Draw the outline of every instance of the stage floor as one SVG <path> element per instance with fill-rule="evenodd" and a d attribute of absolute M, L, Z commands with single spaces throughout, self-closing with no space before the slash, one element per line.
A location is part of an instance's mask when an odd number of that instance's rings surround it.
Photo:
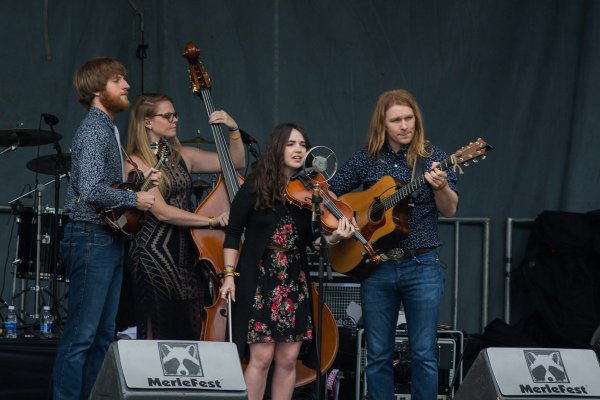
<path fill-rule="evenodd" d="M 0 342 L 0 399 L 21 400 L 51 400 L 51 380 L 57 342 L 57 339 L 24 338 L 12 339 L 2 338 Z"/>

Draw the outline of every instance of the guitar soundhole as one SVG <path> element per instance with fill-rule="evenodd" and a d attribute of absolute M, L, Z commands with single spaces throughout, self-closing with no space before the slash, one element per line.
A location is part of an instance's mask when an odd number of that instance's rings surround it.
<path fill-rule="evenodd" d="M 379 200 L 375 200 L 372 205 L 370 209 L 369 219 L 373 222 L 376 222 L 382 219 L 385 211 L 385 209 L 381 201 Z"/>

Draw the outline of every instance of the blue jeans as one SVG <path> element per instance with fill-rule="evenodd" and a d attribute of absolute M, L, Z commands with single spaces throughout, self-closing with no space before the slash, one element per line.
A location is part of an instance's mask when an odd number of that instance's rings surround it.
<path fill-rule="evenodd" d="M 412 378 L 411 385 L 411 400 L 436 400 L 438 388 L 437 333 L 438 312 L 445 280 L 445 275 L 439 262 L 437 251 L 431 251 L 409 259 L 391 260 L 382 263 L 376 268 L 375 272 L 361 283 L 361 297 L 364 325 L 366 337 L 367 361 L 366 369 L 368 398 L 375 400 L 394 400 L 394 382 L 393 359 L 395 347 L 395 336 L 399 311 L 401 301 L 404 306 L 407 323 Z"/>
<path fill-rule="evenodd" d="M 75 222 L 66 224 L 60 248 L 61 261 L 67 262 L 69 282 L 68 314 L 62 337 L 58 345 L 53 374 L 53 400 L 85 399 L 89 397 L 107 350 L 115 336 L 116 320 L 123 272 L 123 240 L 104 226 L 86 223 Z"/>

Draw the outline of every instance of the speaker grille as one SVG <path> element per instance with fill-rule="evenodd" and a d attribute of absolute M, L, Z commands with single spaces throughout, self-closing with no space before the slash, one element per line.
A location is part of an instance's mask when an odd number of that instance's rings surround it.
<path fill-rule="evenodd" d="M 356 327 L 358 321 L 355 321 L 347 315 L 346 310 L 351 301 L 361 305 L 360 296 L 360 283 L 328 283 L 325 292 L 324 301 L 330 309 L 336 321 L 336 324 L 341 327 Z"/>

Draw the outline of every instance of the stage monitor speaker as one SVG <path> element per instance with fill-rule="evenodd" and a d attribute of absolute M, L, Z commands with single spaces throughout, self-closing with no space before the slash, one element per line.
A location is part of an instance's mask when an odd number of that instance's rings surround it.
<path fill-rule="evenodd" d="M 466 375 L 454 398 L 456 400 L 507 399 L 515 400 L 538 399 L 600 399 L 600 368 L 598 360 L 593 350 L 576 349 L 528 348 L 488 348 L 481 351 Z"/>
<path fill-rule="evenodd" d="M 145 340 L 119 340 L 110 346 L 89 399 L 99 400 L 104 399 L 118 400 L 129 399 L 210 399 L 247 400 L 246 388 L 236 348 L 234 343 L 190 341 Z"/>

